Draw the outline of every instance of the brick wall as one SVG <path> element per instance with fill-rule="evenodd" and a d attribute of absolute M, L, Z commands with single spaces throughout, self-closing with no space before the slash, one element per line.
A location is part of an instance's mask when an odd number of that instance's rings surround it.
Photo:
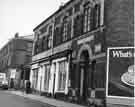
<path fill-rule="evenodd" d="M 134 42 L 134 0 L 105 0 L 105 20 L 106 32 L 106 36 L 107 44 L 109 47 L 112 46 L 133 46 Z"/>

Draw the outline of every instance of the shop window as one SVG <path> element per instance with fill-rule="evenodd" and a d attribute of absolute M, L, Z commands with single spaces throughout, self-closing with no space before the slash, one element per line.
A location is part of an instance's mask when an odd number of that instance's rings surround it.
<path fill-rule="evenodd" d="M 32 88 L 36 89 L 38 80 L 38 69 L 33 69 L 33 77 Z"/>
<path fill-rule="evenodd" d="M 66 78 L 67 66 L 67 62 L 66 61 L 63 61 L 59 62 L 59 68 L 58 81 L 58 91 L 64 91 L 65 90 L 66 82 Z"/>
<path fill-rule="evenodd" d="M 44 78 L 44 90 L 48 90 L 49 89 L 49 85 L 50 73 L 50 65 L 45 65 L 45 69 L 44 73 L 45 71 Z"/>

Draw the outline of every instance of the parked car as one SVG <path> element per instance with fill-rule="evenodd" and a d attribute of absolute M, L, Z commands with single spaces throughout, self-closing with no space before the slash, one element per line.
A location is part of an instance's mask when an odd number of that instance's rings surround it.
<path fill-rule="evenodd" d="M 0 73 L 0 88 L 3 89 L 8 89 L 8 81 L 6 77 L 6 73 Z"/>
<path fill-rule="evenodd" d="M 0 88 L 3 89 L 8 89 L 8 80 L 6 79 L 2 80 L 4 81 L 0 81 Z"/>

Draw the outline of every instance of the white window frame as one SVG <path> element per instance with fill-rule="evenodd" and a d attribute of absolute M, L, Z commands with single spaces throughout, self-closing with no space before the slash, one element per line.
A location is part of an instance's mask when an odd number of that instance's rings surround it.
<path fill-rule="evenodd" d="M 63 93 L 67 94 L 68 92 L 68 81 L 69 77 L 68 74 L 69 76 L 68 70 L 69 72 L 69 63 L 66 57 L 62 57 L 64 58 L 57 59 L 52 62 L 52 63 L 56 63 L 56 70 L 55 74 L 56 72 L 55 79 L 55 86 L 54 93 L 55 93 L 59 92 L 57 93 Z M 58 90 L 58 81 L 59 67 L 59 62 L 61 62 L 62 61 L 67 61 L 67 66 L 66 70 L 67 68 L 66 73 L 66 78 L 65 89 L 62 91 Z"/>
<path fill-rule="evenodd" d="M 62 92 L 65 91 L 66 83 L 67 67 L 67 61 L 66 60 L 63 60 L 58 62 L 59 63 L 59 67 L 58 78 L 58 86 L 57 90 Z M 59 68 L 61 67 L 66 67 L 64 68 Z M 65 75 L 65 79 L 64 77 Z M 61 79 L 61 80 L 60 81 L 60 79 Z M 64 82 L 64 80 L 65 80 L 65 81 Z"/>
<path fill-rule="evenodd" d="M 46 64 L 44 66 L 43 72 L 44 72 L 44 77 L 43 77 L 44 79 L 43 79 L 43 84 L 44 84 L 43 86 L 43 89 L 45 92 L 48 92 L 49 91 L 49 85 L 50 85 L 50 75 L 49 75 L 49 77 L 48 77 L 48 73 L 50 74 L 51 66 L 50 64 Z M 47 80 L 45 80 L 46 74 L 47 74 Z M 48 68 L 45 67 L 49 66 L 49 71 L 47 70 Z M 47 81 L 47 86 L 46 86 L 45 81 Z M 45 87 L 47 87 L 47 89 Z M 47 86 L 48 86 L 48 87 Z"/>

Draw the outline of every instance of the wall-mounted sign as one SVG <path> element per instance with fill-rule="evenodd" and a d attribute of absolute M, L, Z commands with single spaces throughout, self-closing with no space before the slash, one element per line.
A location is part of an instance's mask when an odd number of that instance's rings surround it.
<path fill-rule="evenodd" d="M 102 43 L 98 43 L 97 45 L 96 43 L 94 48 L 96 49 L 94 51 L 96 52 L 94 53 L 101 52 L 102 45 L 100 44 Z"/>
<path fill-rule="evenodd" d="M 93 40 L 94 40 L 94 35 L 91 35 L 91 36 L 78 40 L 77 43 L 78 45 L 83 44 L 87 42 L 89 42 Z"/>
<path fill-rule="evenodd" d="M 109 48 L 107 54 L 107 96 L 120 97 L 134 97 L 134 89 L 135 81 L 134 83 L 135 75 L 134 77 L 135 73 L 135 66 L 134 62 L 135 52 L 135 47 L 118 47 L 114 48 Z"/>
<path fill-rule="evenodd" d="M 11 69 L 10 73 L 11 71 L 10 78 L 15 78 L 16 76 L 16 69 Z"/>

